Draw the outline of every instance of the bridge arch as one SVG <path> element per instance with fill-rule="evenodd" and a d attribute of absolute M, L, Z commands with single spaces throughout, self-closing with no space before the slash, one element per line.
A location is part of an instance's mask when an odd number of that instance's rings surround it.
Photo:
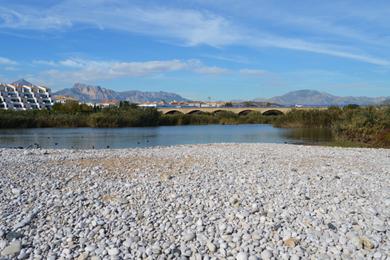
<path fill-rule="evenodd" d="M 237 114 L 241 116 L 242 115 L 248 115 L 249 113 L 256 112 L 255 110 L 251 109 L 246 109 L 241 111 Z"/>
<path fill-rule="evenodd" d="M 212 114 L 214 115 L 223 114 L 227 116 L 234 114 L 237 114 L 236 111 L 233 110 L 233 111 L 229 109 L 217 109 L 213 111 Z"/>
<path fill-rule="evenodd" d="M 169 115 L 182 114 L 184 113 L 178 110 L 169 110 L 164 113 L 164 114 Z"/>
<path fill-rule="evenodd" d="M 194 109 L 194 110 L 189 111 L 185 114 L 205 114 L 208 112 L 198 109 Z"/>
<path fill-rule="evenodd" d="M 220 109 L 216 109 L 218 110 L 215 110 L 211 113 L 213 114 L 217 114 L 221 112 L 225 112 L 227 110 Z"/>
<path fill-rule="evenodd" d="M 285 114 L 281 111 L 277 109 L 271 109 L 264 111 L 262 114 L 266 116 L 273 116 L 281 115 Z"/>

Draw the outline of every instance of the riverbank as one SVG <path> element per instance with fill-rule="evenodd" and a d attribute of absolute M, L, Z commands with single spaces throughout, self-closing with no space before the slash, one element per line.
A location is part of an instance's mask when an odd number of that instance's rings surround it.
<path fill-rule="evenodd" d="M 3 256 L 54 258 L 60 257 L 85 259 L 92 255 L 94 259 L 112 257 L 126 258 L 168 256 L 172 258 L 209 256 L 219 258 L 255 259 L 284 258 L 299 259 L 327 257 L 334 258 L 383 258 L 390 253 L 389 231 L 390 201 L 389 183 L 390 179 L 390 151 L 382 149 L 355 149 L 269 144 L 215 144 L 112 150 L 32 150 L 0 149 L 0 186 L 0 251 Z"/>

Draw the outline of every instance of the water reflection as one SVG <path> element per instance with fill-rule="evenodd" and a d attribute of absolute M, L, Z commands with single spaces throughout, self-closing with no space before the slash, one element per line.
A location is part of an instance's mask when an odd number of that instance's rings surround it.
<path fill-rule="evenodd" d="M 290 129 L 284 133 L 285 138 L 299 142 L 305 144 L 318 144 L 331 142 L 333 139 L 332 133 L 330 129 L 326 129 L 324 128 L 320 129 L 308 128 L 299 128 L 297 129 Z"/>

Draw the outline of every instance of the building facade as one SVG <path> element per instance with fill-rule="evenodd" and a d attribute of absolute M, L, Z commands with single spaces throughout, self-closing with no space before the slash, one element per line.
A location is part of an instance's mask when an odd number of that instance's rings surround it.
<path fill-rule="evenodd" d="M 53 105 L 53 98 L 52 100 L 50 89 L 42 86 L 36 86 L 34 85 L 30 86 L 24 85 L 4 84 L 0 84 L 0 109 L 13 110 L 18 110 L 41 109 L 50 109 Z"/>

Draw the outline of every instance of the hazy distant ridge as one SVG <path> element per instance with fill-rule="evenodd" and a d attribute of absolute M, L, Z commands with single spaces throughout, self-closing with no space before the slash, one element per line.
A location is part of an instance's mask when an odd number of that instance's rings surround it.
<path fill-rule="evenodd" d="M 319 106 L 340 105 L 354 104 L 363 105 L 372 105 L 379 104 L 385 101 L 388 97 L 368 97 L 362 96 L 358 97 L 348 96 L 338 96 L 332 95 L 328 93 L 314 90 L 299 90 L 297 91 L 292 91 L 280 96 L 276 96 L 268 99 L 260 98 L 254 99 L 257 101 L 264 101 L 276 103 L 283 105 L 293 105 L 297 104 L 304 105 L 315 105 Z"/>
<path fill-rule="evenodd" d="M 54 93 L 54 96 L 70 96 L 84 102 L 97 102 L 105 100 L 126 100 L 126 101 L 139 103 L 140 102 L 160 101 L 164 100 L 168 102 L 173 101 L 187 101 L 187 99 L 182 97 L 178 94 L 166 92 L 146 92 L 134 90 L 128 91 L 119 92 L 99 86 L 93 86 L 85 84 L 80 83 L 76 83 L 73 87 L 61 90 Z"/>

